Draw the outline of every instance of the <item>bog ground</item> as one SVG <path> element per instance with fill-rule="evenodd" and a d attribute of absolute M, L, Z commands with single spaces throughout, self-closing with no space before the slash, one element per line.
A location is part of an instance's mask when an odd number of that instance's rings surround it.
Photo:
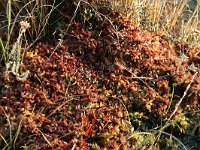
<path fill-rule="evenodd" d="M 104 13 L 104 15 L 95 14 L 87 20 L 78 13 L 78 17 L 68 16 L 63 17 L 60 21 L 59 27 L 45 38 L 31 45 L 26 49 L 21 48 L 21 55 L 23 55 L 23 63 L 19 65 L 19 69 L 17 73 L 6 69 L 4 61 L 0 67 L 0 149 L 23 149 L 27 150 L 32 149 L 66 149 L 200 149 L 200 135 L 200 50 L 197 46 L 169 38 L 161 32 L 155 32 L 145 29 L 138 29 L 135 24 L 119 12 L 104 8 L 97 13 Z M 0 32 L 1 39 L 6 40 L 6 33 Z M 11 40 L 16 41 L 18 36 L 13 36 Z M 80 12 L 86 8 L 81 6 Z M 28 74 L 23 75 L 24 71 Z"/>

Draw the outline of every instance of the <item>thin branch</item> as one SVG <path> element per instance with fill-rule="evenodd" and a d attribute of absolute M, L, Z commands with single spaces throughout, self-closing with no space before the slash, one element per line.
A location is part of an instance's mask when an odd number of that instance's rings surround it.
<path fill-rule="evenodd" d="M 178 109 L 178 108 L 187 94 L 189 89 L 190 89 L 191 85 L 195 78 L 195 77 L 198 73 L 197 71 L 193 76 L 191 81 L 188 85 L 186 89 L 187 90 L 185 90 L 183 95 L 179 101 L 176 105 L 174 110 L 168 119 L 168 120 L 172 120 L 171 119 L 177 111 Z"/>

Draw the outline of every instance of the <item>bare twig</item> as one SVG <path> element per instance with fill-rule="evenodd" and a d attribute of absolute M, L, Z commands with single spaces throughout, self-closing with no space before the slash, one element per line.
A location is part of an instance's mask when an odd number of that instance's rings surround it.
<path fill-rule="evenodd" d="M 178 108 L 187 94 L 188 90 L 190 89 L 191 85 L 195 78 L 195 77 L 198 73 L 197 71 L 193 76 L 191 81 L 186 88 L 186 90 L 185 90 L 183 95 L 179 101 L 176 105 L 174 110 L 168 119 L 168 121 L 171 120 L 171 119 L 177 111 L 178 109 Z"/>

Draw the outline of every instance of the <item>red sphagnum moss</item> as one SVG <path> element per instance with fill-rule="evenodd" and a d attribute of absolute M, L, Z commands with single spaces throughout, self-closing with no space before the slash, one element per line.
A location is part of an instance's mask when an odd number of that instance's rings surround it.
<path fill-rule="evenodd" d="M 175 105 L 180 99 L 195 73 L 199 71 L 199 49 L 179 42 L 175 43 L 156 33 L 145 30 L 134 29 L 131 21 L 121 15 L 111 15 L 113 26 L 107 21 L 101 26 L 91 29 L 81 26 L 81 22 L 73 21 L 68 32 L 64 38 L 62 45 L 55 49 L 55 45 L 50 41 L 46 43 L 39 43 L 32 47 L 24 58 L 24 64 L 23 69 L 30 71 L 29 77 L 23 81 L 17 81 L 14 76 L 5 77 L 5 73 L 1 73 L 0 81 L 0 121 L 4 123 L 0 125 L 0 133 L 7 138 L 9 131 L 9 125 L 4 114 L 9 114 L 9 117 L 11 129 L 20 129 L 15 145 L 16 150 L 23 145 L 27 145 L 33 149 L 70 149 L 74 148 L 79 149 L 129 149 L 133 148 L 134 140 L 127 140 L 131 135 L 132 126 L 129 121 L 128 112 L 138 111 L 145 113 L 151 119 L 156 117 L 169 117 L 174 109 Z M 197 74 L 188 93 L 189 96 L 185 97 L 183 101 L 175 115 L 189 108 L 184 106 L 190 105 L 190 109 L 200 103 L 200 81 L 199 74 Z M 172 90 L 174 82 L 176 86 L 172 96 Z M 114 30 L 114 26 L 118 26 L 118 31 Z M 151 122 L 157 123 L 155 119 Z M 170 101 L 173 95 L 173 102 Z"/>

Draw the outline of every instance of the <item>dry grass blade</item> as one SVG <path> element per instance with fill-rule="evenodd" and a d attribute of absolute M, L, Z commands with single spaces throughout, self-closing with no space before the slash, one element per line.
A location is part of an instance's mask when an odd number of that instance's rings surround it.
<path fill-rule="evenodd" d="M 48 144 L 48 145 L 52 147 L 52 145 L 49 140 L 48 140 L 46 136 L 43 132 L 38 129 L 39 133 L 40 132 L 44 139 Z"/>
<path fill-rule="evenodd" d="M 0 137 L 4 142 L 6 144 L 5 148 L 9 146 L 9 144 L 0 132 Z"/>
<path fill-rule="evenodd" d="M 11 147 L 13 146 L 13 135 L 12 135 L 12 126 L 8 114 L 5 111 L 3 107 L 0 107 L 4 113 L 6 117 L 6 120 L 7 120 L 8 126 L 9 127 L 9 144 L 7 142 L 5 142 L 6 143 L 6 145 L 9 145 Z M 6 141 L 5 139 L 4 141 Z M 3 136 L 2 137 L 3 137 Z M 4 138 L 3 138 L 4 139 Z"/>
<path fill-rule="evenodd" d="M 166 132 L 162 131 L 162 134 L 164 134 L 168 136 L 173 138 L 175 140 L 182 146 L 181 149 L 183 148 L 185 150 L 189 150 L 180 140 L 171 134 L 170 134 Z"/>
<path fill-rule="evenodd" d="M 15 146 L 19 135 L 22 127 L 22 121 L 24 120 L 20 120 L 17 130 L 15 134 L 15 137 L 13 141 L 13 146 L 15 150 Z"/>

